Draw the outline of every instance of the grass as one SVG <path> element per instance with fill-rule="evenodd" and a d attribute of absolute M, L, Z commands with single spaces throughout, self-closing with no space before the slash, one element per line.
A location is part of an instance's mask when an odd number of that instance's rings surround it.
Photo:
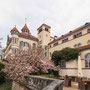
<path fill-rule="evenodd" d="M 3 83 L 0 85 L 0 90 L 11 90 L 12 84 L 12 82 L 11 81 L 7 81 Z"/>

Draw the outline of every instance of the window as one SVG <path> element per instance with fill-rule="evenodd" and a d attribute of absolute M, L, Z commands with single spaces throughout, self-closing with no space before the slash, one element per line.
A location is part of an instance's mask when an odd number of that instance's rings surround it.
<path fill-rule="evenodd" d="M 29 43 L 25 42 L 24 41 L 24 46 L 28 47 L 29 45 Z"/>
<path fill-rule="evenodd" d="M 77 38 L 81 36 L 82 36 L 82 32 L 80 32 L 76 34 L 72 37 L 74 38 Z"/>
<path fill-rule="evenodd" d="M 45 31 L 48 31 L 48 28 L 45 28 Z"/>
<path fill-rule="evenodd" d="M 39 31 L 39 34 L 42 30 L 41 28 Z"/>
<path fill-rule="evenodd" d="M 90 53 L 86 55 L 85 60 L 85 67 L 90 68 Z"/>
<path fill-rule="evenodd" d="M 81 43 L 78 43 L 78 47 L 82 46 L 81 45 Z"/>
<path fill-rule="evenodd" d="M 81 43 L 77 43 L 79 44 L 75 44 L 74 47 L 75 48 L 77 48 L 81 46 Z"/>
<path fill-rule="evenodd" d="M 76 44 L 75 43 L 74 48 L 77 48 L 79 46 Z"/>
<path fill-rule="evenodd" d="M 89 30 L 88 28 L 87 33 L 90 33 L 90 29 Z"/>
<path fill-rule="evenodd" d="M 59 63 L 60 67 L 62 68 L 66 68 L 66 61 L 65 60 L 61 60 Z"/>
<path fill-rule="evenodd" d="M 87 44 L 90 45 L 90 40 L 88 40 Z"/>
<path fill-rule="evenodd" d="M 68 38 L 67 38 L 63 40 L 62 39 L 62 43 L 64 43 L 68 41 Z"/>
<path fill-rule="evenodd" d="M 55 41 L 54 46 L 57 46 L 58 44 L 58 42 L 56 42 Z"/>
<path fill-rule="evenodd" d="M 12 38 L 12 42 L 13 44 L 17 44 L 18 42 L 18 38 Z"/>
<path fill-rule="evenodd" d="M 47 46 L 45 46 L 45 52 L 47 50 Z"/>
<path fill-rule="evenodd" d="M 15 54 L 18 52 L 18 49 L 14 48 L 12 48 L 12 53 Z"/>
<path fill-rule="evenodd" d="M 20 46 L 23 46 L 24 44 L 24 42 L 22 41 L 20 41 Z"/>

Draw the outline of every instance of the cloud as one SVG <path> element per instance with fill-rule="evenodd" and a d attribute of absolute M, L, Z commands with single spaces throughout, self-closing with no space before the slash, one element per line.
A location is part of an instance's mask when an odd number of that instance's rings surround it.
<path fill-rule="evenodd" d="M 25 23 L 25 18 L 27 18 L 27 24 L 30 30 L 33 35 L 37 36 L 37 28 L 44 22 L 50 26 L 52 27 L 51 30 L 51 34 L 52 36 L 56 35 L 59 36 L 68 32 L 78 27 L 83 24 L 85 24 L 85 22 L 89 22 L 90 20 L 90 11 L 89 13 L 90 7 L 90 0 L 0 0 L 0 28 L 1 34 L 0 32 L 0 37 L 3 37 L 3 41 L 2 42 L 3 46 L 5 46 L 8 33 L 10 36 L 10 30 L 16 25 L 19 30 L 19 32 L 24 25 Z"/>

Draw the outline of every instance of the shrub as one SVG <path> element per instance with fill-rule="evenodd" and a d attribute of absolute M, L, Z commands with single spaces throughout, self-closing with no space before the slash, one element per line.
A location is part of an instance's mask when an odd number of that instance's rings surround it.
<path fill-rule="evenodd" d="M 0 62 L 0 83 L 1 85 L 4 81 L 5 83 L 5 78 L 6 74 L 3 72 L 1 70 L 4 69 L 5 66 L 1 63 Z"/>
<path fill-rule="evenodd" d="M 61 60 L 69 61 L 74 59 L 78 58 L 79 50 L 72 48 L 65 48 L 59 51 L 55 51 L 53 52 L 51 60 L 53 61 L 55 65 L 58 65 Z"/>

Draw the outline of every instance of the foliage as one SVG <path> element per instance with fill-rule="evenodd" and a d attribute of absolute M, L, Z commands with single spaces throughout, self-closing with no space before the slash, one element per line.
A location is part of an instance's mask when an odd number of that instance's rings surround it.
<path fill-rule="evenodd" d="M 7 77 L 18 82 L 22 82 L 25 81 L 25 76 L 27 76 L 34 73 L 34 74 L 47 73 L 48 73 L 48 71 L 49 69 L 56 70 L 57 72 L 58 68 L 54 66 L 54 64 L 50 61 L 45 59 L 47 58 L 44 57 L 44 53 L 43 49 L 37 48 L 35 49 L 31 49 L 25 52 L 23 52 L 20 54 L 18 53 L 17 55 L 13 56 L 9 55 L 6 60 L 6 61 L 3 62 L 5 65 L 4 73 L 5 72 L 7 73 Z"/>
<path fill-rule="evenodd" d="M 62 60 L 70 61 L 71 60 L 78 58 L 79 50 L 72 48 L 65 48 L 59 51 L 55 51 L 53 52 L 51 60 L 56 64 L 54 65 L 58 65 L 58 63 Z"/>
<path fill-rule="evenodd" d="M 57 64 L 58 66 L 58 64 L 60 60 L 61 58 L 62 60 L 62 55 L 61 51 L 54 51 L 52 55 L 51 61 L 52 60 L 56 66 Z"/>
<path fill-rule="evenodd" d="M 0 64 L 0 83 L 1 85 L 4 81 L 5 83 L 5 78 L 6 74 L 5 73 L 1 71 L 4 67 L 4 66 L 1 62 Z"/>
<path fill-rule="evenodd" d="M 12 86 L 12 82 L 11 81 L 8 81 L 4 82 L 4 83 L 0 85 L 0 90 L 11 90 Z"/>
<path fill-rule="evenodd" d="M 5 65 L 1 63 L 0 64 L 0 72 L 5 66 Z"/>

